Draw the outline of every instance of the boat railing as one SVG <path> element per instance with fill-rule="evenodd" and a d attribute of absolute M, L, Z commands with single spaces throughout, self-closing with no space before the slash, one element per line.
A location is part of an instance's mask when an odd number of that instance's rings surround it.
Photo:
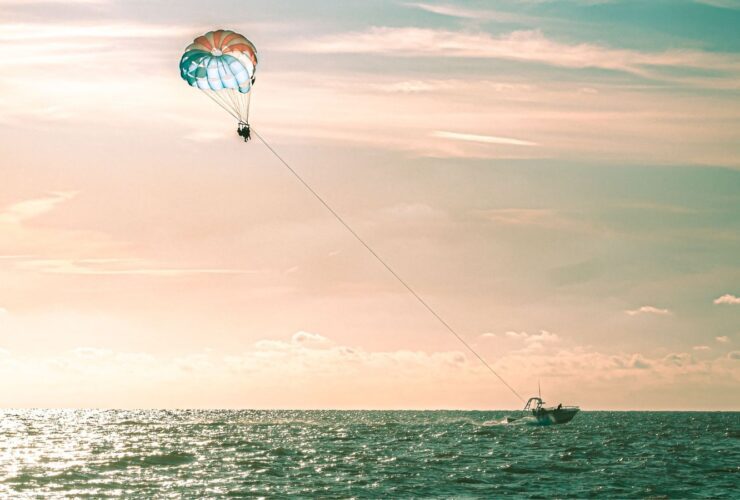
<path fill-rule="evenodd" d="M 531 410 L 537 410 L 541 408 L 544 404 L 544 403 L 541 398 L 537 397 L 531 397 L 527 402 L 524 408 L 524 411 Z"/>

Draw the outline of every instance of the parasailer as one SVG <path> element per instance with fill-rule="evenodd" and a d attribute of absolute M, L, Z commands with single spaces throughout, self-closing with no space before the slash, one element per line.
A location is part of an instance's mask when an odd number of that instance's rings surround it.
<path fill-rule="evenodd" d="M 237 131 L 238 135 L 243 138 L 245 143 L 251 139 L 251 132 L 250 127 L 248 123 L 240 122 L 239 123 Z"/>
<path fill-rule="evenodd" d="M 258 61 L 256 48 L 246 37 L 233 31 L 221 29 L 209 32 L 195 39 L 186 49 L 180 61 L 180 72 L 183 79 L 191 86 L 199 89 L 236 119 L 238 123 L 237 134 L 246 141 L 250 140 L 251 134 L 248 120 L 252 87 L 255 81 L 255 73 Z"/>

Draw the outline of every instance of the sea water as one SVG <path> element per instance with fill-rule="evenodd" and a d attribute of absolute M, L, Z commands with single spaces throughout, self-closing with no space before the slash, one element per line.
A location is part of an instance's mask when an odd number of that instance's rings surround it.
<path fill-rule="evenodd" d="M 521 497 L 716 498 L 740 498 L 740 413 L 700 412 L 580 412 L 570 424 L 543 427 L 528 419 L 505 425 L 503 418 L 510 412 L 408 411 L 182 411 L 0 410 L 0 497 L 78 497 L 199 498 L 232 496 L 375 497 L 491 497 L 509 495 Z"/>

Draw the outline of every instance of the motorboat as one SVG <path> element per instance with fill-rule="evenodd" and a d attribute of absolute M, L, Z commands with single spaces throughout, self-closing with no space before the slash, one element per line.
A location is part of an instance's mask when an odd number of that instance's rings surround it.
<path fill-rule="evenodd" d="M 555 407 L 547 407 L 540 397 L 531 397 L 525 406 L 524 411 L 531 411 L 533 415 L 539 423 L 546 424 L 563 424 L 568 422 L 573 419 L 576 414 L 581 410 L 576 406 L 564 406 L 560 403 Z"/>
<path fill-rule="evenodd" d="M 536 419 L 538 424 L 542 425 L 563 424 L 571 421 L 580 410 L 579 406 L 563 406 L 561 403 L 554 407 L 546 407 L 544 401 L 539 397 L 530 397 L 523 410 L 525 412 L 531 412 L 532 416 Z M 512 422 L 523 417 L 507 417 L 507 422 Z"/>

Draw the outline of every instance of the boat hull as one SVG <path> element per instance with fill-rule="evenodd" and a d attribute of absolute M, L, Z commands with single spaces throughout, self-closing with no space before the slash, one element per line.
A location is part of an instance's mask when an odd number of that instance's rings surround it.
<path fill-rule="evenodd" d="M 563 424 L 572 420 L 579 411 L 579 408 L 561 408 L 559 409 L 546 409 L 534 410 L 533 414 L 539 423 L 546 425 L 559 424 Z"/>

